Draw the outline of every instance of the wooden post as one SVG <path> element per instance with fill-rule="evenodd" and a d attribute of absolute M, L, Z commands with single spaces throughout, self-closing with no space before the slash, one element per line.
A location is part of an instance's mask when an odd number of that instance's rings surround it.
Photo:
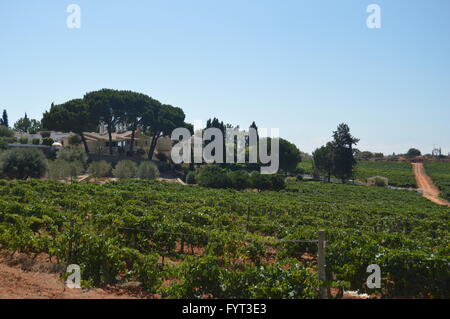
<path fill-rule="evenodd" d="M 247 232 L 249 228 L 250 214 L 250 206 L 248 206 L 247 215 L 247 219 L 246 230 Z"/>
<path fill-rule="evenodd" d="M 318 233 L 318 260 L 317 258 L 318 263 L 319 279 L 321 283 L 319 294 L 321 299 L 328 299 L 328 293 L 326 285 L 325 287 L 326 277 L 326 269 L 325 246 L 326 234 L 325 230 L 319 230 Z"/>

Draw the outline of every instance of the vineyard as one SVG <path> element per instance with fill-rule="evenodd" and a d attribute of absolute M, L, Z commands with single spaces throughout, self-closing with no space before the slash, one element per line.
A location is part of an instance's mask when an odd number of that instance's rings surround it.
<path fill-rule="evenodd" d="M 416 183 L 415 179 L 410 162 L 390 162 L 384 161 L 380 162 L 362 161 L 357 164 L 356 168 L 355 179 L 366 180 L 371 177 L 376 176 L 381 176 L 389 178 L 389 185 L 393 186 L 402 187 L 409 187 L 416 188 Z"/>
<path fill-rule="evenodd" d="M 440 196 L 445 199 L 450 201 L 450 162 L 425 162 L 424 164 L 426 172 L 432 179 L 434 184 L 438 187 L 441 192 Z"/>
<path fill-rule="evenodd" d="M 303 170 L 305 174 L 312 175 L 314 170 L 313 167 L 313 161 L 311 160 L 302 160 L 297 166 Z"/>
<path fill-rule="evenodd" d="M 38 180 L 23 181 L 0 181 L 0 244 L 3 253 L 21 252 L 33 256 L 44 253 L 58 261 L 61 265 L 78 264 L 82 271 L 82 283 L 86 287 L 137 281 L 148 291 L 165 298 L 317 298 L 319 285 L 316 260 L 317 246 L 313 241 L 319 229 L 327 230 L 327 286 L 339 289 L 338 298 L 345 289 L 377 294 L 387 297 L 450 297 L 449 240 L 450 209 L 433 204 L 415 192 L 363 186 L 289 181 L 286 190 L 278 192 L 260 192 L 212 189 L 149 181 L 124 181 L 100 185 L 92 183 L 76 183 L 70 184 Z M 369 290 L 365 285 L 367 266 L 376 263 L 382 268 L 382 289 Z"/>

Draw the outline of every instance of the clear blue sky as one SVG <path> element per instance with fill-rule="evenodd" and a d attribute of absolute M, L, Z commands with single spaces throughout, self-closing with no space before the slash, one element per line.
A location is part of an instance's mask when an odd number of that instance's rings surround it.
<path fill-rule="evenodd" d="M 163 102 L 184 108 L 188 121 L 203 120 L 216 116 L 226 122 L 246 127 L 254 120 L 259 127 L 279 127 L 281 136 L 297 144 L 301 150 L 310 152 L 330 139 L 332 131 L 341 122 L 348 123 L 354 135 L 361 138 L 359 149 L 392 153 L 405 152 L 413 146 L 430 153 L 434 144 L 442 146 L 444 153 L 450 152 L 450 0 L 314 0 L 308 1 L 292 0 L 141 0 L 116 1 L 106 0 L 0 0 L 0 109 L 7 108 L 11 123 L 27 112 L 30 117 L 39 119 L 52 102 L 59 103 L 83 96 L 85 92 L 104 88 L 127 89 L 146 93 Z M 373 2 L 381 6 L 382 29 L 368 29 L 366 25 L 366 7 Z M 81 29 L 68 29 L 66 7 L 73 2 L 81 7 Z"/>

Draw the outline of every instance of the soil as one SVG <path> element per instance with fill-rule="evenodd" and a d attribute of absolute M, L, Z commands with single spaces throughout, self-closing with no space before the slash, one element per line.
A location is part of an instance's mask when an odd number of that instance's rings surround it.
<path fill-rule="evenodd" d="M 422 191 L 423 196 L 433 202 L 439 205 L 448 206 L 450 207 L 450 202 L 449 202 L 438 197 L 440 193 L 438 188 L 434 185 L 430 177 L 426 173 L 424 168 L 423 163 L 412 163 L 413 171 L 414 172 L 418 188 Z"/>
<path fill-rule="evenodd" d="M 98 288 L 90 289 L 72 289 L 66 288 L 64 283 L 60 278 L 58 266 L 54 261 L 49 261 L 44 254 L 40 255 L 34 260 L 26 256 L 17 254 L 11 258 L 0 257 L 0 299 L 126 299 L 151 298 L 152 296 L 145 293 L 141 288 L 130 285 L 121 287 L 117 286 L 109 286 L 102 289 Z"/>

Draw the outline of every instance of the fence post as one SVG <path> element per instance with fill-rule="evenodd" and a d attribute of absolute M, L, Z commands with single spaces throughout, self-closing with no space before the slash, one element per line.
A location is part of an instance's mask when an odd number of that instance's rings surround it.
<path fill-rule="evenodd" d="M 250 206 L 248 206 L 247 212 L 247 216 L 246 231 L 250 230 L 249 229 L 250 215 Z"/>
<path fill-rule="evenodd" d="M 322 299 L 328 299 L 328 293 L 326 285 L 325 287 L 326 277 L 326 268 L 325 247 L 326 234 L 325 230 L 319 230 L 318 233 L 318 267 L 320 284 L 321 284 L 319 292 L 321 300 Z"/>

